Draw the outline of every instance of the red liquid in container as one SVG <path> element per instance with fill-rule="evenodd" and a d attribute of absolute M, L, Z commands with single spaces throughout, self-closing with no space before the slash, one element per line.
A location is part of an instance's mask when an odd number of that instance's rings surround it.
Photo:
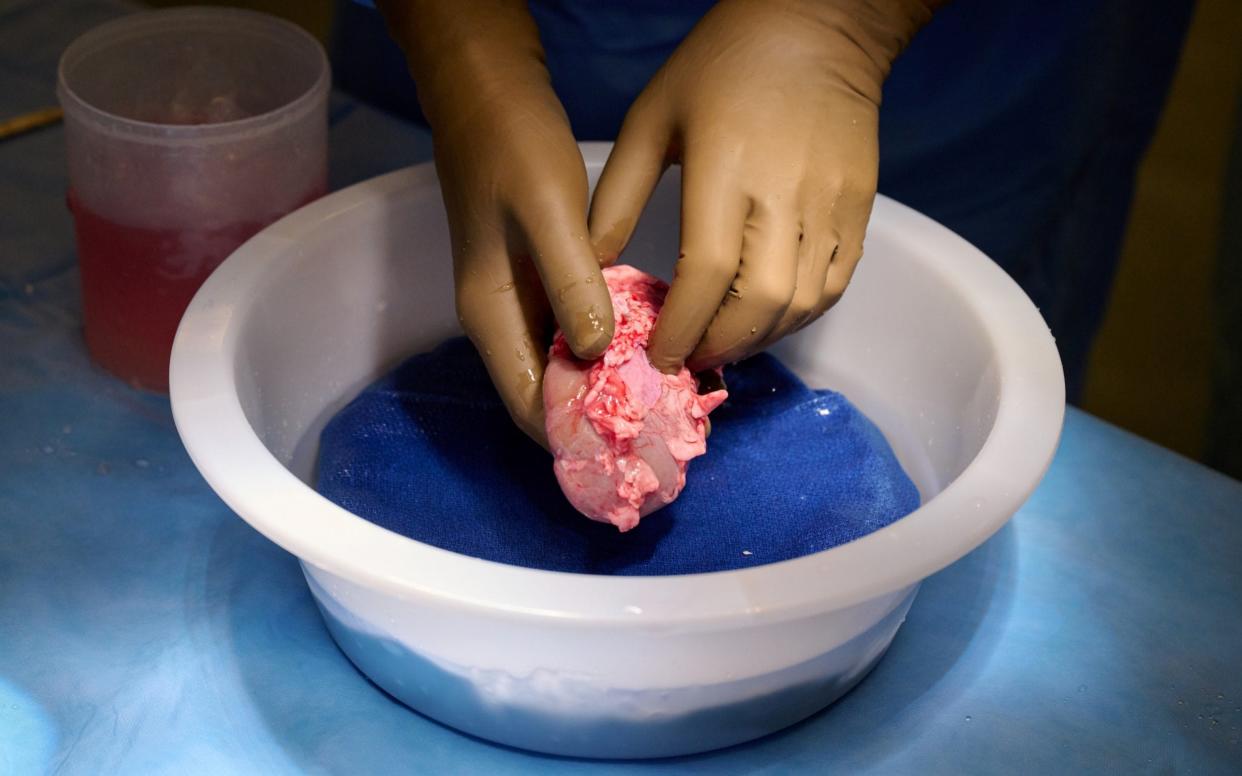
<path fill-rule="evenodd" d="M 154 229 L 121 224 L 100 216 L 78 202 L 70 191 L 68 203 L 74 215 L 81 278 L 86 341 L 91 357 L 101 366 L 135 386 L 167 393 L 169 362 L 175 331 L 187 306 L 206 278 L 240 245 L 275 219 L 241 222 L 217 229 Z M 324 195 L 327 186 L 319 186 L 300 201 L 299 206 Z"/>

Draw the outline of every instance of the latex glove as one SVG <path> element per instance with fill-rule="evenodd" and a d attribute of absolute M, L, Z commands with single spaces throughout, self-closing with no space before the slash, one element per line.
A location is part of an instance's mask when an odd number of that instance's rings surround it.
<path fill-rule="evenodd" d="M 553 312 L 574 354 L 581 358 L 599 357 L 612 339 L 614 323 L 609 294 L 590 244 L 586 220 L 588 183 L 583 161 L 562 107 L 550 85 L 537 30 L 524 3 L 514 0 L 434 0 L 427 2 L 381 2 L 392 36 L 404 46 L 422 107 L 432 129 L 435 161 L 450 227 L 458 314 L 463 327 L 481 354 L 496 388 L 518 427 L 546 446 L 542 385 Z"/>
<path fill-rule="evenodd" d="M 864 235 L 875 194 L 877 174 L 877 118 L 883 82 L 895 57 L 931 15 L 929 4 L 916 0 L 724 0 L 709 11 L 645 88 L 630 109 L 594 195 L 590 216 L 591 235 L 601 262 L 614 262 L 631 236 L 642 209 L 668 163 L 682 163 L 681 247 L 675 278 L 653 334 L 650 358 L 659 369 L 672 372 L 684 362 L 695 371 L 741 360 L 818 317 L 841 297 L 861 256 Z"/>

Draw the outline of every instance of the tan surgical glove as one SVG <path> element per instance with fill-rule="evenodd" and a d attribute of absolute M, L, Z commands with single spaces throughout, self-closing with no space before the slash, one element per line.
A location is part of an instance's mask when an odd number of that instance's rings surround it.
<path fill-rule="evenodd" d="M 432 129 L 436 165 L 450 226 L 458 313 L 463 327 L 479 351 L 510 414 L 523 431 L 546 446 L 542 392 L 552 311 L 576 356 L 590 359 L 601 354 L 613 337 L 613 317 L 609 295 L 589 241 L 586 221 L 588 186 L 584 165 L 563 109 L 551 87 L 537 30 L 524 3 L 517 0 L 392 0 L 380 3 L 393 36 L 405 49 L 423 109 Z"/>
<path fill-rule="evenodd" d="M 682 163 L 681 250 L 674 281 L 652 337 L 650 357 L 657 369 L 674 370 L 684 362 L 696 371 L 740 360 L 814 320 L 840 298 L 860 258 L 877 179 L 877 116 L 882 84 L 895 57 L 931 15 L 932 0 L 724 0 L 707 13 L 643 91 L 630 110 L 595 193 L 590 214 L 591 235 L 601 262 L 612 263 L 626 246 L 649 195 L 668 163 Z"/>

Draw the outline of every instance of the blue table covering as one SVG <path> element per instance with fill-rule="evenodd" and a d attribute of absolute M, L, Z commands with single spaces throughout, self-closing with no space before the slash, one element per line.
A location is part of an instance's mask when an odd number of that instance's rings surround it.
<path fill-rule="evenodd" d="M 166 399 L 134 392 L 90 366 L 81 341 L 78 287 L 69 217 L 64 208 L 62 133 L 51 129 L 0 144 L 0 774 L 506 772 L 560 773 L 837 771 L 851 773 L 1140 772 L 1239 773 L 1242 755 L 1242 485 L 1075 410 L 1069 412 L 1061 448 L 1044 483 L 1011 523 L 976 552 L 927 581 L 886 659 L 856 690 L 825 712 L 783 733 L 732 750 L 656 763 L 587 763 L 523 753 L 470 739 L 411 712 L 370 685 L 332 645 L 293 559 L 234 517 L 199 478 L 176 437 Z M 82 0 L 43 4 L 29 1 L 0 8 L 0 117 L 52 102 L 55 56 L 76 33 L 123 10 L 118 3 Z M 429 139 L 411 127 L 339 98 L 333 103 L 333 183 L 338 186 L 429 157 Z"/>

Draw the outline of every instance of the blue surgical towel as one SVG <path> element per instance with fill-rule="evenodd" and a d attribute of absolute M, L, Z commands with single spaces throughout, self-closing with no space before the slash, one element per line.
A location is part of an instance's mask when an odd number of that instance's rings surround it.
<path fill-rule="evenodd" d="M 513 427 L 471 343 L 460 337 L 411 359 L 364 391 L 329 423 L 321 437 L 317 487 L 326 497 L 359 516 L 402 535 L 458 553 L 519 566 L 589 574 L 668 575 L 736 569 L 795 558 L 849 542 L 901 518 L 919 505 L 919 496 L 878 429 L 841 394 L 809 389 L 770 355 L 759 355 L 725 370 L 730 399 L 713 413 L 707 454 L 690 462 L 686 486 L 677 502 L 644 518 L 638 527 L 627 533 L 583 517 L 565 500 L 553 473 L 551 456 Z"/>

